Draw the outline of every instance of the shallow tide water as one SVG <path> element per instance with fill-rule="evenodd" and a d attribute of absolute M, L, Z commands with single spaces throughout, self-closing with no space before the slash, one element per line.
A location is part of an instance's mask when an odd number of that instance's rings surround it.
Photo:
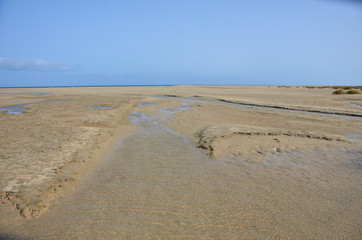
<path fill-rule="evenodd" d="M 169 115 L 188 110 L 192 104 L 183 103 L 179 105 L 161 108 L 155 113 L 135 112 L 130 114 L 133 123 L 141 129 L 122 140 L 119 146 L 73 195 L 51 208 L 42 216 L 16 228 L 9 232 L 15 236 L 43 239 L 187 239 L 314 239 L 358 239 L 361 235 L 361 158 L 362 154 L 361 150 L 336 149 L 331 151 L 299 153 L 282 156 L 269 156 L 257 163 L 250 161 L 234 161 L 230 159 L 210 159 L 189 143 L 185 137 L 164 125 Z"/>
<path fill-rule="evenodd" d="M 51 102 L 64 101 L 73 100 L 75 99 L 54 99 L 52 100 L 47 100 L 36 102 L 25 103 L 23 104 L 13 105 L 0 107 L 0 110 L 6 110 L 7 112 L 7 114 L 20 114 L 28 109 L 23 108 L 21 107 L 34 104 L 38 104 L 42 103 Z"/>
<path fill-rule="evenodd" d="M 101 109 L 112 109 L 112 107 L 98 106 L 88 106 L 88 108 L 92 108 Z"/>

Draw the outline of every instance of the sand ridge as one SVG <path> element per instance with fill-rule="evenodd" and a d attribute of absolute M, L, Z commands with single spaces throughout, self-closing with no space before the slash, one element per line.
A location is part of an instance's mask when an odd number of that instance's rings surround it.
<path fill-rule="evenodd" d="M 208 127 L 199 131 L 196 135 L 199 138 L 197 147 L 206 150 L 206 154 L 210 156 L 215 156 L 215 149 L 221 148 L 223 144 L 228 148 L 223 150 L 229 155 L 246 157 L 249 155 L 263 154 L 273 152 L 282 153 L 280 152 L 296 150 L 287 146 L 297 147 L 298 145 L 300 151 L 310 149 L 310 147 L 302 147 L 302 143 L 307 142 L 312 139 L 315 141 L 310 145 L 320 146 L 324 141 L 350 143 L 345 137 L 337 136 L 325 135 L 318 133 L 309 133 L 305 131 L 279 131 L 271 129 L 265 129 L 243 126 L 244 127 L 236 126 L 214 126 L 212 127 Z M 268 147 L 269 149 L 265 151 L 262 147 Z M 250 150 L 251 154 L 244 154 Z M 282 138 L 285 143 L 280 143 Z M 270 142 L 275 142 L 271 146 Z M 229 147 L 233 146 L 233 150 Z M 220 158 L 220 154 L 217 154 Z"/>

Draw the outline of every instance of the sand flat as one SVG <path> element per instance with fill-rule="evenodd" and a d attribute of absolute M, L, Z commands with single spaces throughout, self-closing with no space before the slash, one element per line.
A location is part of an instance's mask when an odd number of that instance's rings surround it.
<path fill-rule="evenodd" d="M 280 88 L 272 86 L 171 86 L 166 87 L 47 88 L 43 89 L 1 89 L 1 106 L 55 99 L 70 98 L 75 100 L 27 105 L 28 110 L 20 114 L 7 114 L 1 110 L 1 178 L 2 203 L 1 207 L 3 236 L 43 236 L 63 238 L 84 238 L 97 236 L 101 238 L 134 237 L 185 237 L 266 238 L 287 238 L 293 236 L 298 239 L 326 237 L 330 239 L 359 239 L 361 226 L 361 161 L 362 142 L 358 137 L 362 132 L 362 120 L 325 115 L 228 105 L 213 100 L 221 100 L 265 106 L 362 116 L 361 109 L 344 103 L 348 102 L 362 106 L 361 95 L 341 96 L 332 95 L 333 89 Z M 57 218 L 61 219 L 48 236 L 43 234 Z M 159 98 L 158 96 L 197 97 L 192 101 L 173 98 Z M 72 229 L 77 217 L 83 219 L 78 232 Z M 50 92 L 50 96 L 35 96 L 26 92 Z M 112 109 L 94 109 L 87 106 L 103 106 Z M 101 221 L 105 223 L 91 228 L 87 227 Z M 108 235 L 96 235 L 100 231 L 109 231 Z M 83 203 L 84 196 L 95 201 Z M 113 224 L 106 224 L 106 218 L 113 219 Z M 139 107 L 138 102 L 151 102 Z M 129 122 L 133 118 L 139 118 L 138 122 Z M 128 137 L 117 145 L 118 139 Z M 354 134 L 354 139 L 348 138 L 348 134 Z"/>

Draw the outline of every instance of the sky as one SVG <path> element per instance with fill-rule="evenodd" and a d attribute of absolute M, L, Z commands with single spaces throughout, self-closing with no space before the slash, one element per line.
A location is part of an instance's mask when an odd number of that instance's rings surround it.
<path fill-rule="evenodd" d="M 89 0 L 61 0 L 56 1 L 42 0 L 0 0 L 0 87 L 63 86 L 107 85 L 183 85 L 187 84 L 244 85 L 362 85 L 362 1 L 344 0 L 170 0 L 114 0 L 93 1 Z"/>

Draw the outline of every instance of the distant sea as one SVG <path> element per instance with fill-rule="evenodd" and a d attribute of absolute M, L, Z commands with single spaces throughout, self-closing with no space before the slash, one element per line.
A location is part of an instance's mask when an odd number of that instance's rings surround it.
<path fill-rule="evenodd" d="M 77 86 L 26 86 L 20 87 L 22 86 L 14 87 L 0 87 L 1 88 L 36 88 L 56 88 L 73 87 L 137 87 L 154 86 L 164 87 L 169 86 L 176 86 L 174 85 L 81 85 Z"/>

